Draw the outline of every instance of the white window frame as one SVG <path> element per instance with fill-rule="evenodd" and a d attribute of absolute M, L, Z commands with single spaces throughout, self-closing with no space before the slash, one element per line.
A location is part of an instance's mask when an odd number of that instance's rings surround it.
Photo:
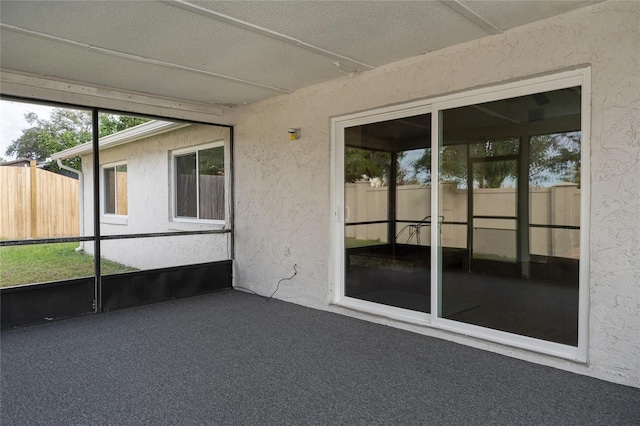
<path fill-rule="evenodd" d="M 119 211 L 117 205 L 118 199 L 117 173 L 115 169 L 119 166 L 127 165 L 127 201 L 129 196 L 128 186 L 129 178 L 128 180 L 129 166 L 127 160 L 107 163 L 100 166 L 100 179 L 103 183 L 100 187 L 102 205 L 100 214 L 101 218 L 101 222 L 116 224 L 126 224 L 129 210 L 128 201 L 127 204 L 127 214 L 123 215 L 115 213 L 106 213 L 107 199 L 107 195 L 104 184 L 106 183 L 105 172 L 108 169 L 112 169 L 116 172 L 115 187 L 116 198 L 115 203 L 115 212 Z"/>
<path fill-rule="evenodd" d="M 330 260 L 332 283 L 333 303 L 343 307 L 408 323 L 435 328 L 512 347 L 519 348 L 581 363 L 588 362 L 589 277 L 590 263 L 589 243 L 590 227 L 590 128 L 591 106 L 591 71 L 589 67 L 473 90 L 337 117 L 331 118 L 332 150 L 333 154 L 331 175 L 332 183 L 331 211 L 333 216 L 331 238 L 333 253 Z M 441 278 L 439 250 L 431 250 L 431 265 L 438 265 L 431 269 L 431 314 L 423 313 L 369 302 L 346 296 L 344 292 L 344 225 L 345 221 L 344 202 L 344 134 L 346 128 L 427 113 L 432 113 L 432 176 L 439 180 L 440 112 L 447 109 L 567 88 L 581 86 L 581 195 L 580 218 L 580 252 L 578 308 L 578 346 L 571 346 L 472 325 L 443 318 L 436 315 L 440 298 Z M 431 217 L 439 217 L 439 185 L 431 185 Z M 440 226 L 431 227 L 431 247 L 439 247 Z"/>
<path fill-rule="evenodd" d="M 193 218 L 187 217 L 177 216 L 177 208 L 176 204 L 177 200 L 176 175 L 176 157 L 194 153 L 196 154 L 196 176 L 198 176 L 198 151 L 212 148 L 223 147 L 224 153 L 224 159 L 225 175 L 224 187 L 225 201 L 228 196 L 227 184 L 228 186 L 227 171 L 228 166 L 227 155 L 227 148 L 224 140 L 218 140 L 198 145 L 176 149 L 171 152 L 170 178 L 171 186 L 171 221 L 175 222 L 184 223 L 210 224 L 217 225 L 226 225 L 228 214 L 227 207 L 224 208 L 225 214 L 225 218 L 221 220 Z M 196 185 L 196 191 L 198 214 L 199 214 L 199 185 Z"/>

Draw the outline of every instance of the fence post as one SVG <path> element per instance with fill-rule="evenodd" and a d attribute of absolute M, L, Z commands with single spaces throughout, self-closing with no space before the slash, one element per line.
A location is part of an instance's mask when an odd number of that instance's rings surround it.
<path fill-rule="evenodd" d="M 558 183 L 551 188 L 551 225 L 576 225 L 573 220 L 575 215 L 574 194 L 578 185 L 574 183 Z M 574 244 L 572 244 L 572 232 L 564 229 L 552 229 L 552 246 L 553 250 L 550 256 L 566 257 L 570 257 Z"/>
<path fill-rule="evenodd" d="M 369 199 L 368 189 L 371 186 L 369 182 L 355 182 L 355 202 L 351 212 L 351 221 L 358 222 L 370 220 L 366 215 L 370 209 L 368 203 Z M 369 232 L 370 225 L 364 226 L 356 226 L 355 228 L 356 236 L 355 234 L 356 239 L 368 240 L 371 236 Z"/>
<path fill-rule="evenodd" d="M 38 219 L 37 200 L 37 174 L 36 163 L 33 159 L 30 162 L 30 228 L 28 233 L 30 238 L 36 238 L 38 235 L 37 223 Z"/>

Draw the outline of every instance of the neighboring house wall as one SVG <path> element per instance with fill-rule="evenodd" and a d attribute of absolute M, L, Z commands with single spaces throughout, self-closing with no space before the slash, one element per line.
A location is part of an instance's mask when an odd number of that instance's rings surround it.
<path fill-rule="evenodd" d="M 640 386 L 640 160 L 638 156 L 638 118 L 640 114 L 640 2 L 606 2 L 563 15 L 456 46 L 301 90 L 241 108 L 236 129 L 236 284 L 269 295 L 280 278 L 290 276 L 296 263 L 298 272 L 295 279 L 281 286 L 275 297 L 316 308 L 335 311 L 616 382 Z M 330 270 L 331 243 L 330 236 L 333 213 L 330 209 L 332 167 L 330 117 L 540 75 L 590 65 L 592 71 L 591 148 L 591 195 L 591 216 L 589 352 L 587 364 L 575 363 L 425 327 L 410 325 L 332 306 L 333 286 Z M 286 132 L 289 127 L 301 127 L 301 140 L 290 141 Z M 291 257 L 285 256 L 285 245 L 290 247 Z"/>
<path fill-rule="evenodd" d="M 228 170 L 228 152 L 230 129 L 221 127 L 204 125 L 192 125 L 187 127 L 100 151 L 100 164 L 127 162 L 127 217 L 105 216 L 101 210 L 101 235 L 105 235 L 207 230 L 224 227 L 220 225 L 172 221 L 171 199 L 172 177 L 171 171 L 171 150 L 195 146 L 214 141 L 225 141 L 226 170 Z M 141 269 L 160 268 L 230 259 L 228 239 L 227 234 L 216 234 L 115 240 L 101 242 L 101 257 Z M 84 200 L 92 200 L 93 190 L 91 183 L 93 172 L 93 155 L 84 155 L 82 160 L 85 177 Z M 84 205 L 85 235 L 93 234 L 93 207 L 90 201 Z M 85 251 L 93 253 L 93 243 L 85 243 Z M 105 206 L 101 198 L 101 209 Z"/>

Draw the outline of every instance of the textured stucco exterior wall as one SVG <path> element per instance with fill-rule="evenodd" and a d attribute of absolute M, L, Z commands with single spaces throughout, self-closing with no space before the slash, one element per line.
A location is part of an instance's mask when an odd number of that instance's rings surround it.
<path fill-rule="evenodd" d="M 192 125 L 187 127 L 100 151 L 100 165 L 123 161 L 127 161 L 128 189 L 128 214 L 126 221 L 101 215 L 101 235 L 204 230 L 224 227 L 219 225 L 178 222 L 171 220 L 171 175 L 170 170 L 171 150 L 200 145 L 205 143 L 224 140 L 228 150 L 230 130 L 223 127 L 203 125 Z M 103 241 L 101 245 L 101 257 L 141 269 L 160 268 L 230 259 L 228 234 L 216 234 Z M 93 171 L 91 154 L 82 157 L 85 176 L 84 194 L 85 204 L 84 214 L 85 234 L 93 233 L 93 191 L 91 180 Z M 92 243 L 85 243 L 86 252 L 93 253 Z"/>
<path fill-rule="evenodd" d="M 290 275 L 294 262 L 300 272 L 293 281 L 283 283 L 275 297 L 316 308 L 331 310 L 447 339 L 612 381 L 640 386 L 640 6 L 639 2 L 606 2 L 492 36 L 393 64 L 244 107 L 239 110 L 236 131 L 236 284 L 269 295 L 280 278 Z M 330 118 L 353 112 L 561 71 L 587 65 L 592 69 L 591 160 L 590 303 L 588 364 L 574 363 L 424 327 L 410 325 L 332 306 L 332 278 L 330 274 L 331 182 L 331 151 Z M 302 139 L 290 142 L 285 131 L 290 127 L 301 127 Z M 284 245 L 291 246 L 291 257 L 285 257 Z"/>

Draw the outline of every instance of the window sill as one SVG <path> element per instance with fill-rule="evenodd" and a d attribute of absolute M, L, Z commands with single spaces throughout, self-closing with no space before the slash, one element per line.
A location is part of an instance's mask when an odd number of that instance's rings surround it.
<path fill-rule="evenodd" d="M 221 221 L 219 222 L 210 222 L 188 221 L 178 221 L 174 220 L 169 223 L 168 229 L 171 231 L 194 231 L 201 230 L 224 229 L 225 227 L 225 223 Z"/>
<path fill-rule="evenodd" d="M 125 227 L 128 223 L 128 217 L 124 216 L 101 216 L 100 219 L 100 223 L 116 225 L 125 225 Z"/>

